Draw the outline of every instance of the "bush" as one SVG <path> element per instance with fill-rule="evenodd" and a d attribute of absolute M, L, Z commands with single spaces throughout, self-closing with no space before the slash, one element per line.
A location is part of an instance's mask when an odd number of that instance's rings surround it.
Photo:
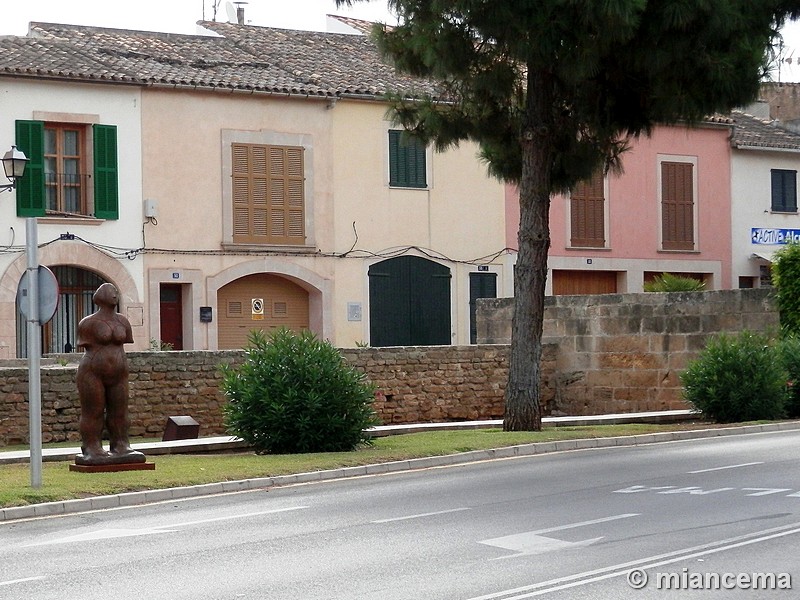
<path fill-rule="evenodd" d="M 771 269 L 772 281 L 775 286 L 781 326 L 786 333 L 792 335 L 800 335 L 800 244 L 789 244 L 777 251 Z"/>
<path fill-rule="evenodd" d="M 652 281 L 645 283 L 643 288 L 645 292 L 681 292 L 702 291 L 705 287 L 705 283 L 697 279 L 675 275 L 665 272 L 660 276 L 656 276 Z"/>
<path fill-rule="evenodd" d="M 789 393 L 787 389 L 788 374 L 783 364 L 780 347 L 766 335 L 745 331 L 735 336 L 722 334 L 710 339 L 706 347 L 681 376 L 686 400 L 710 418 L 722 423 L 781 418 L 785 416 Z"/>
<path fill-rule="evenodd" d="M 366 381 L 365 375 L 347 364 L 339 352 L 328 341 L 320 341 L 309 330 L 298 333 L 284 328 L 272 331 L 268 336 L 256 329 L 249 334 L 244 363 L 239 368 L 223 364 L 221 388 L 229 400 L 224 409 L 225 424 L 230 432 L 251 444 L 258 453 L 298 453 L 348 451 L 370 441 L 363 431 L 377 423 L 372 406 L 374 386 Z"/>
<path fill-rule="evenodd" d="M 786 335 L 780 340 L 779 345 L 783 365 L 788 374 L 788 385 L 787 416 L 791 418 L 796 418 L 800 417 L 800 337 L 793 335 Z"/>

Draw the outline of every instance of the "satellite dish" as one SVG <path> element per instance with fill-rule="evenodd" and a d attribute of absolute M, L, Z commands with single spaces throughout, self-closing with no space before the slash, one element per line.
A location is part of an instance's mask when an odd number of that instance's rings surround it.
<path fill-rule="evenodd" d="M 225 6 L 228 22 L 234 24 L 238 22 L 236 10 L 231 1 L 226 1 Z"/>

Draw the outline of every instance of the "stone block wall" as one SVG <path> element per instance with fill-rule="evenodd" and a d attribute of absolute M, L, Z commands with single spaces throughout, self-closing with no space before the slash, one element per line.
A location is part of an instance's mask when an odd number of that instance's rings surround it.
<path fill-rule="evenodd" d="M 342 350 L 345 359 L 364 372 L 377 387 L 375 409 L 384 424 L 394 424 L 502 418 L 504 389 L 507 376 L 507 346 L 477 345 L 461 347 L 358 348 Z M 221 409 L 226 400 L 219 389 L 219 364 L 240 362 L 245 354 L 240 351 L 208 352 L 135 352 L 129 353 L 131 436 L 162 437 L 168 416 L 189 415 L 200 422 L 200 436 L 225 435 Z M 77 363 L 58 364 L 79 359 L 78 354 L 49 357 L 41 371 L 43 442 L 79 441 L 78 424 L 80 409 L 75 383 Z M 26 443 L 28 438 L 27 369 L 17 360 L 17 366 L 0 368 L 0 446 Z M 542 356 L 545 380 L 551 382 L 555 359 L 554 348 L 546 348 Z M 545 396 L 552 399 L 553 389 Z"/>
<path fill-rule="evenodd" d="M 640 294 L 549 297 L 546 306 L 542 371 L 542 411 L 544 415 L 583 415 L 688 408 L 681 397 L 679 374 L 704 346 L 709 336 L 721 332 L 778 330 L 778 312 L 768 289 L 665 294 Z M 346 360 L 361 370 L 377 385 L 375 409 L 384 424 L 502 419 L 513 305 L 512 299 L 478 300 L 478 346 L 359 348 L 341 350 Z M 161 437 L 169 416 L 190 415 L 200 423 L 200 436 L 223 435 L 222 410 L 225 400 L 219 389 L 219 364 L 242 361 L 242 351 L 204 352 L 129 352 L 131 436 Z M 77 353 L 44 359 L 41 373 L 43 441 L 78 441 L 79 404 L 75 382 Z M 24 361 L 2 361 L 0 365 L 0 446 L 28 442 L 27 370 Z"/>
<path fill-rule="evenodd" d="M 708 337 L 721 332 L 758 331 L 778 331 L 779 315 L 770 289 L 761 288 L 748 290 L 727 290 L 706 292 L 621 294 L 547 297 L 543 332 L 545 343 L 557 344 L 552 402 L 549 407 L 552 415 L 581 415 L 680 409 L 688 408 L 682 398 L 679 374 L 704 346 Z M 478 300 L 478 342 L 506 344 L 510 342 L 513 298 Z"/>

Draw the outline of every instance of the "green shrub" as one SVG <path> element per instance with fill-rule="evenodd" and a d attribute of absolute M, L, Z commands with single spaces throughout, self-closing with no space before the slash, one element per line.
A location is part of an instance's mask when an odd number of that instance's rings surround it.
<path fill-rule="evenodd" d="M 777 251 L 771 268 L 772 282 L 775 286 L 781 326 L 786 333 L 800 336 L 800 244 L 789 244 Z"/>
<path fill-rule="evenodd" d="M 664 272 L 661 276 L 657 276 L 651 281 L 644 284 L 644 292 L 678 292 L 701 291 L 705 288 L 705 282 L 693 278 L 674 275 L 670 273 Z"/>
<path fill-rule="evenodd" d="M 329 342 L 319 340 L 309 330 L 298 333 L 283 328 L 272 331 L 268 336 L 256 329 L 249 334 L 244 363 L 240 367 L 221 366 L 222 377 L 221 388 L 229 400 L 224 409 L 225 423 L 229 431 L 249 443 L 260 453 L 298 453 L 347 451 L 370 441 L 364 430 L 378 423 L 371 405 L 374 399 L 374 386 L 366 380 L 364 374 L 347 364 L 341 355 Z"/>
<path fill-rule="evenodd" d="M 783 365 L 788 374 L 788 380 L 787 384 L 789 395 L 787 403 L 787 416 L 791 418 L 796 418 L 800 417 L 800 337 L 796 335 L 785 335 L 779 342 L 779 346 Z"/>
<path fill-rule="evenodd" d="M 767 335 L 745 331 L 735 336 L 723 334 L 711 338 L 696 360 L 691 362 L 681 376 L 686 400 L 710 418 L 722 423 L 781 418 L 785 416 L 788 397 L 787 382 L 789 376 L 783 364 L 780 347 Z"/>

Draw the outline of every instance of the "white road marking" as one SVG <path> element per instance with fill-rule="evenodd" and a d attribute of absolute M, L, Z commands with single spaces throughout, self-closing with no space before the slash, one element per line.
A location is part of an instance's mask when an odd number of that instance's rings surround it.
<path fill-rule="evenodd" d="M 657 492 L 659 494 L 679 494 L 702 495 L 707 495 L 715 493 L 734 490 L 736 488 L 728 487 L 718 488 L 710 490 L 704 490 L 696 486 L 690 486 L 686 487 Z"/>
<path fill-rule="evenodd" d="M 649 569 L 694 558 L 800 533 L 800 522 L 782 526 L 684 549 L 627 562 L 551 580 L 476 597 L 468 600 L 521 600 L 592 583 L 624 575 L 634 568 Z"/>
<path fill-rule="evenodd" d="M 530 533 L 524 533 L 479 542 L 479 543 L 496 547 L 513 552 L 513 554 L 492 559 L 497 560 L 548 553 L 568 548 L 573 549 L 589 546 L 603 539 L 604 536 L 573 542 L 566 541 Z"/>
<path fill-rule="evenodd" d="M 759 465 L 764 464 L 764 462 L 753 462 L 749 463 L 745 463 L 718 467 L 698 470 L 687 472 L 690 474 L 697 474 L 725 470 L 738 468 Z"/>
<path fill-rule="evenodd" d="M 228 520 L 245 518 L 286 512 L 310 508 L 306 506 L 298 506 L 236 515 L 229 515 L 193 521 L 170 524 L 154 527 L 133 529 L 113 528 L 98 530 L 58 539 L 28 544 L 27 547 L 83 542 L 88 541 L 168 533 L 174 533 L 177 528 Z"/>
<path fill-rule="evenodd" d="M 626 513 L 623 514 L 606 517 L 580 522 L 558 526 L 553 527 L 530 532 L 534 534 L 542 534 L 569 529 L 603 523 L 627 518 L 639 516 L 639 513 Z"/>
<path fill-rule="evenodd" d="M 460 507 L 462 508 L 457 508 L 439 511 L 424 513 L 391 518 L 370 521 L 374 524 L 379 524 L 427 517 L 463 511 L 472 510 L 468 507 Z"/>
<path fill-rule="evenodd" d="M 298 506 L 294 507 L 291 507 L 261 511 L 251 513 L 247 513 L 239 515 L 229 515 L 205 519 L 166 525 L 158 527 L 159 530 L 163 527 L 169 528 L 172 527 L 182 527 L 194 525 L 235 519 L 252 517 L 293 511 L 297 510 L 308 509 L 310 506 Z"/>
<path fill-rule="evenodd" d="M 567 548 L 575 548 L 588 546 L 604 538 L 600 537 L 574 542 L 570 542 L 541 535 L 548 533 L 608 522 L 616 520 L 638 516 L 638 513 L 629 513 L 548 528 L 540 530 L 516 534 L 480 541 L 479 543 L 496 547 L 511 551 L 516 554 L 500 558 L 506 558 L 550 552 Z"/>
<path fill-rule="evenodd" d="M 747 496 L 755 497 L 756 496 L 761 496 L 779 493 L 784 492 L 792 491 L 791 489 L 785 488 L 742 488 L 742 490 L 747 491 L 753 491 L 757 493 L 747 494 Z"/>
<path fill-rule="evenodd" d="M 31 581 L 35 581 L 45 579 L 45 576 L 36 576 L 20 579 L 5 581 L 0 581 L 0 586 L 7 586 Z"/>

